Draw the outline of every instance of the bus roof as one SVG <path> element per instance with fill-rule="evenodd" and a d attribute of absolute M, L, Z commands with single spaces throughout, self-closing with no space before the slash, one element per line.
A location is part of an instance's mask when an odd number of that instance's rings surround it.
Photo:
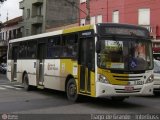
<path fill-rule="evenodd" d="M 80 26 L 67 29 L 64 29 L 63 32 L 64 34 L 69 33 L 81 31 L 93 29 L 94 26 L 92 25 L 87 25 L 85 26 Z"/>
<path fill-rule="evenodd" d="M 10 40 L 9 43 L 22 41 L 35 39 L 40 38 L 44 38 L 50 36 L 62 34 L 62 30 L 58 30 L 60 31 L 49 32 L 35 35 L 24 37 L 17 39 Z"/>
<path fill-rule="evenodd" d="M 9 43 L 22 41 L 35 39 L 39 38 L 43 38 L 56 35 L 65 34 L 75 32 L 87 30 L 93 29 L 94 26 L 92 25 L 87 25 L 85 26 L 79 26 L 66 29 L 55 31 L 44 33 L 36 35 L 28 36 L 29 37 L 24 37 L 17 39 L 10 40 Z"/>
<path fill-rule="evenodd" d="M 36 35 L 34 35 L 30 36 L 17 39 L 10 40 L 9 43 L 22 41 L 35 39 L 39 38 L 43 38 L 52 36 L 57 35 L 70 33 L 74 32 L 83 31 L 87 30 L 94 29 L 94 25 L 86 25 L 84 26 L 80 26 L 69 28 L 56 31 L 44 33 Z M 96 25 L 103 26 L 107 26 L 105 25 L 110 26 L 119 26 L 132 27 L 140 29 L 147 30 L 146 28 L 135 25 L 127 24 L 111 23 L 99 23 Z"/>

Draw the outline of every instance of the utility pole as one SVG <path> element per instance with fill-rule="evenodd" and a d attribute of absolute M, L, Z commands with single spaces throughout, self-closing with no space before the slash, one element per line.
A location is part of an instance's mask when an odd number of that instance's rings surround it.
<path fill-rule="evenodd" d="M 86 20 L 87 24 L 90 24 L 90 0 L 86 0 L 86 11 L 87 15 L 86 16 Z"/>
<path fill-rule="evenodd" d="M 107 0 L 107 22 L 109 22 L 109 0 Z"/>
<path fill-rule="evenodd" d="M 7 10 L 7 14 L 6 21 L 8 21 L 9 17 L 8 18 L 9 15 Z"/>
<path fill-rule="evenodd" d="M 0 20 L 0 41 L 2 39 L 1 30 L 2 26 L 2 22 Z M 1 17 L 1 12 L 0 14 L 0 19 Z M 1 5 L 0 8 L 1 10 Z"/>

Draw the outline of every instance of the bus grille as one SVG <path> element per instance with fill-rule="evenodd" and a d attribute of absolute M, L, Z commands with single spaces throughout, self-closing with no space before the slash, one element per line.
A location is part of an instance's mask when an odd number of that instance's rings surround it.
<path fill-rule="evenodd" d="M 141 88 L 135 88 L 131 91 L 127 91 L 124 89 L 115 89 L 116 93 L 137 93 L 141 91 Z"/>
<path fill-rule="evenodd" d="M 131 76 L 122 76 L 114 75 L 113 78 L 114 76 L 115 80 L 122 81 L 137 81 L 142 79 L 143 75 Z"/>

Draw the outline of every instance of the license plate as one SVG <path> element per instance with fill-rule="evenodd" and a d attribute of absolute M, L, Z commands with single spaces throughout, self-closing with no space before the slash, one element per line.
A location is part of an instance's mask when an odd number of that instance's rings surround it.
<path fill-rule="evenodd" d="M 134 87 L 132 86 L 125 86 L 125 91 L 128 92 L 132 92 L 134 89 Z"/>
<path fill-rule="evenodd" d="M 144 83 L 144 81 L 134 81 L 134 85 L 143 85 Z"/>

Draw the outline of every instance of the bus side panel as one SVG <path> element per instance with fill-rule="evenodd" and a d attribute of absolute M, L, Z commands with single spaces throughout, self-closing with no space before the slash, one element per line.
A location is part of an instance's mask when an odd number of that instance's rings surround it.
<path fill-rule="evenodd" d="M 66 78 L 68 74 L 69 76 L 69 74 L 75 77 L 76 79 L 78 76 L 78 65 L 76 60 L 66 59 L 61 59 L 61 76 L 66 76 Z"/>
<path fill-rule="evenodd" d="M 91 72 L 91 95 L 92 97 L 96 97 L 96 89 L 95 76 L 95 72 Z"/>
<path fill-rule="evenodd" d="M 22 83 L 22 77 L 23 73 L 22 68 L 22 60 L 17 60 L 17 72 L 16 70 L 17 76 L 17 82 Z"/>
<path fill-rule="evenodd" d="M 69 59 L 56 59 L 52 60 L 45 60 L 45 65 L 44 76 L 45 74 L 44 79 L 44 84 L 45 88 L 55 89 L 56 90 L 65 91 L 65 85 L 66 79 L 68 75 L 72 75 L 75 78 L 77 78 L 78 72 L 78 68 L 77 61 L 76 61 Z"/>
<path fill-rule="evenodd" d="M 21 63 L 22 67 L 21 65 L 21 70 L 19 69 L 20 70 L 22 74 L 20 75 L 23 75 L 24 71 L 26 71 L 28 75 L 29 81 L 29 85 L 37 86 L 35 85 L 37 85 L 36 76 L 36 60 L 22 60 Z"/>
<path fill-rule="evenodd" d="M 13 61 L 11 60 L 7 60 L 7 77 L 9 80 L 10 82 L 11 80 L 11 67 L 13 63 Z"/>
<path fill-rule="evenodd" d="M 65 83 L 65 78 L 64 76 L 60 76 L 60 59 L 51 59 L 53 60 L 49 59 L 51 60 L 45 60 L 44 73 L 44 87 L 46 88 L 58 90 L 62 91 L 66 90 L 64 89 Z"/>
<path fill-rule="evenodd" d="M 64 77 L 65 79 L 65 81 L 63 82 L 66 82 L 67 76 L 70 75 L 73 77 L 74 77 L 75 80 L 77 84 L 77 91 L 78 89 L 78 78 L 77 80 L 78 76 L 78 65 L 77 60 L 67 59 L 61 59 L 61 61 L 60 65 L 61 63 L 60 68 L 60 76 Z M 65 88 L 65 84 L 64 84 L 64 88 Z"/>

